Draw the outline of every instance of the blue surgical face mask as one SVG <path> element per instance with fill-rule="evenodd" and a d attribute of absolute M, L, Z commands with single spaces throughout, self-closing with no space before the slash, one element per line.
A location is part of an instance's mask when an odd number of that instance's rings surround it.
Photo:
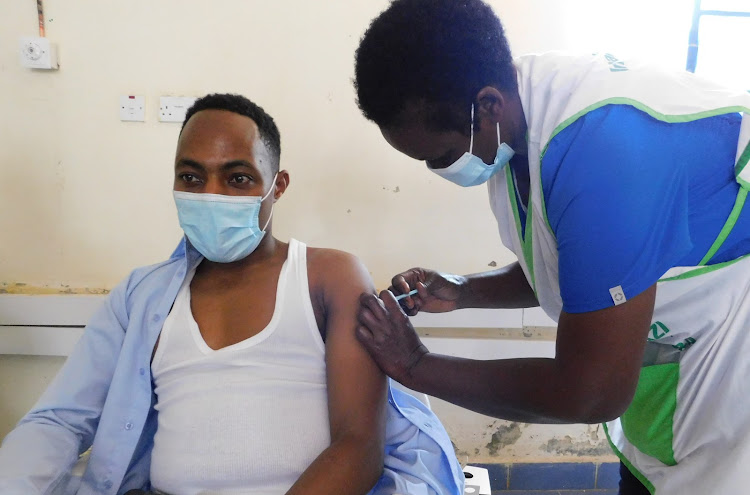
<path fill-rule="evenodd" d="M 471 112 L 471 133 L 470 148 L 468 152 L 464 154 L 449 167 L 435 169 L 429 168 L 436 174 L 458 185 L 465 187 L 475 186 L 486 182 L 494 175 L 505 167 L 513 156 L 514 152 L 512 148 L 500 140 L 500 135 L 499 122 L 497 125 L 497 130 L 498 148 L 494 162 L 489 165 L 485 164 L 482 159 L 472 154 L 473 149 L 474 127 L 474 105 L 472 105 Z"/>
<path fill-rule="evenodd" d="M 180 224 L 190 242 L 205 258 L 217 263 L 228 263 L 245 258 L 255 250 L 263 238 L 273 212 L 273 207 L 263 229 L 259 229 L 259 214 L 262 201 L 266 199 L 275 188 L 275 177 L 273 186 L 265 196 L 230 196 L 226 195 L 173 191 Z"/>

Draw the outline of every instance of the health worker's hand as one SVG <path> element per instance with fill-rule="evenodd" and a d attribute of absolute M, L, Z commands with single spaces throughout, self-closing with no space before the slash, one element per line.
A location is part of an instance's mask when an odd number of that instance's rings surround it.
<path fill-rule="evenodd" d="M 419 290 L 416 295 L 407 297 L 400 301 L 405 313 L 410 316 L 414 316 L 420 311 L 435 313 L 448 312 L 459 309 L 458 303 L 466 284 L 465 277 L 451 274 L 447 274 L 423 268 L 413 268 L 393 277 L 389 290 L 396 296 L 407 293 L 414 289 Z"/>
<path fill-rule="evenodd" d="M 413 370 L 417 365 L 422 357 L 429 352 L 422 343 L 408 318 L 391 292 L 387 290 L 381 292 L 379 297 L 371 293 L 363 293 L 360 297 L 360 306 L 358 314 L 359 325 L 356 331 L 357 338 L 373 358 L 383 372 L 397 381 L 408 386 L 409 379 Z"/>

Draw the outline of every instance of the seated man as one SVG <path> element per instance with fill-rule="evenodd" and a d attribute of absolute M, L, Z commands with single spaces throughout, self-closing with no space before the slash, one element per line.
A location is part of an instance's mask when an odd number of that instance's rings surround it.
<path fill-rule="evenodd" d="M 237 95 L 210 95 L 197 101 L 187 114 L 176 150 L 174 193 L 179 220 L 187 237 L 168 261 L 136 270 L 114 290 L 89 324 L 71 357 L 34 408 L 6 438 L 0 451 L 0 494 L 13 495 L 70 493 L 87 494 L 121 494 L 135 489 L 175 495 L 196 494 L 462 494 L 463 477 L 444 428 L 418 400 L 388 386 L 387 380 L 354 337 L 359 293 L 374 290 L 368 272 L 355 257 L 335 250 L 306 248 L 301 242 L 282 243 L 271 235 L 273 205 L 289 186 L 289 173 L 279 169 L 280 137 L 273 119 L 249 100 Z M 90 460 L 78 487 L 71 484 L 71 469 L 81 453 L 91 448 Z"/>

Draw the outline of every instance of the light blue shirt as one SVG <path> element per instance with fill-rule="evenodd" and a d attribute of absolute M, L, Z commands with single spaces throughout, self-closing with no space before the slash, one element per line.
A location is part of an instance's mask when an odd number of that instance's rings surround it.
<path fill-rule="evenodd" d="M 187 273 L 201 261 L 201 255 L 183 241 L 168 261 L 135 270 L 113 290 L 87 326 L 82 337 L 62 369 L 34 407 L 6 437 L 0 449 L 0 493 L 7 495 L 61 494 L 76 493 L 80 495 L 120 495 L 132 489 L 150 489 L 150 459 L 157 422 L 150 362 L 153 350 L 165 320 Z M 371 493 L 386 494 L 397 492 L 420 495 L 463 494 L 463 474 L 446 431 L 432 412 L 413 396 L 389 387 L 384 474 Z M 81 453 L 92 447 L 86 471 L 80 480 L 71 478 L 71 470 Z"/>

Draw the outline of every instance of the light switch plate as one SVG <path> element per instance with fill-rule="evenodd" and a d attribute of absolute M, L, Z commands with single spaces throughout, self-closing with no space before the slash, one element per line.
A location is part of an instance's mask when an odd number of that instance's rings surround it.
<path fill-rule="evenodd" d="M 120 101 L 119 112 L 121 121 L 132 121 L 141 122 L 145 121 L 145 96 L 124 95 L 126 96 L 120 96 Z"/>

